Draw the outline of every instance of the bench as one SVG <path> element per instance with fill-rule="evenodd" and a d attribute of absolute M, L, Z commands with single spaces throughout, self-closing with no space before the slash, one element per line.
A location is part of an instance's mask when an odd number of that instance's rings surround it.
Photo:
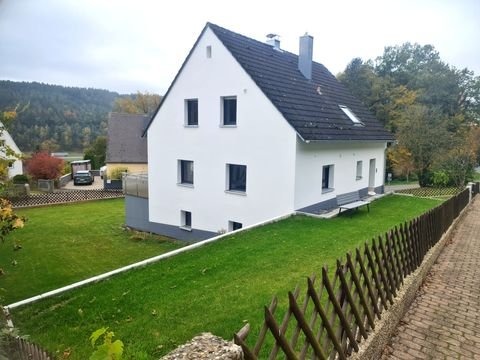
<path fill-rule="evenodd" d="M 366 205 L 369 213 L 369 206 L 370 202 L 368 201 L 361 200 L 358 190 L 354 192 L 352 192 L 340 195 L 337 195 L 336 200 L 337 198 L 337 204 L 339 208 L 339 213 L 341 213 L 342 209 L 347 210 L 352 210 L 357 209 L 362 206 Z"/>

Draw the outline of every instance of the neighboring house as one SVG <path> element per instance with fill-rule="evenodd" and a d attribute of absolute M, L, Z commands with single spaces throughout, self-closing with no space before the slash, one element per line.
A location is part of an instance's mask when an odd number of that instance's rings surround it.
<path fill-rule="evenodd" d="M 8 159 L 8 178 L 12 178 L 16 175 L 23 174 L 23 164 L 21 159 L 11 158 L 7 158 L 4 152 L 0 151 L 0 157 L 4 159 Z M 0 122 L 0 126 L 3 130 L 0 137 L 0 141 L 4 141 L 6 145 L 10 147 L 17 155 L 22 155 L 22 153 L 7 130 L 3 128 L 3 124 Z"/>
<path fill-rule="evenodd" d="M 115 113 L 113 112 L 109 114 L 108 125 L 108 136 L 106 160 L 107 170 L 108 177 L 115 168 L 127 168 L 129 173 L 147 172 L 147 139 L 142 135 L 149 121 L 150 117 L 146 115 L 137 114 Z"/>
<path fill-rule="evenodd" d="M 148 230 L 182 239 L 204 239 L 221 232 L 234 230 L 298 211 L 316 213 L 336 207 L 336 196 L 354 191 L 365 197 L 369 191 L 384 192 L 385 150 L 393 138 L 362 104 L 349 93 L 323 65 L 312 61 L 313 37 L 306 35 L 300 38 L 300 56 L 281 50 L 278 38 L 271 36 L 267 43 L 256 41 L 208 22 L 179 71 L 147 128 L 148 136 L 149 200 L 147 205 L 127 196 L 127 225 L 129 214 L 140 214 L 141 205 L 148 210 L 149 222 Z"/>

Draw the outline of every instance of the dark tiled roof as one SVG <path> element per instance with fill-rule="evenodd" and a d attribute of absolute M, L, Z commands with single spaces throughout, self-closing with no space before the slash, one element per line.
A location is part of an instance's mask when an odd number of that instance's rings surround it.
<path fill-rule="evenodd" d="M 393 136 L 385 130 L 381 123 L 374 117 L 362 103 L 351 95 L 348 91 L 322 64 L 313 62 L 312 73 L 312 80 L 307 80 L 298 69 L 298 56 L 289 52 L 276 50 L 270 45 L 257 41 L 207 22 L 207 27 L 211 28 L 216 35 L 248 74 L 303 139 L 312 141 L 325 140 L 393 140 Z M 350 108 L 365 126 L 354 126 L 351 120 L 344 114 L 338 105 L 344 105 Z"/>
<path fill-rule="evenodd" d="M 131 114 L 115 113 L 111 113 L 108 120 L 108 138 L 106 162 L 109 163 L 147 163 L 147 138 L 142 135 L 149 121 L 150 117 L 146 115 Z"/>

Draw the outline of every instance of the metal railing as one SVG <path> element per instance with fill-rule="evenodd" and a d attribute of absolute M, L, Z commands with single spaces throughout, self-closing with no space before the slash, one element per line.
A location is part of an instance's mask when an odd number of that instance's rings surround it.
<path fill-rule="evenodd" d="M 145 198 L 148 198 L 148 174 L 144 173 L 135 173 L 133 174 L 126 174 L 123 179 L 124 183 L 124 189 L 125 195 L 128 195 Z"/>

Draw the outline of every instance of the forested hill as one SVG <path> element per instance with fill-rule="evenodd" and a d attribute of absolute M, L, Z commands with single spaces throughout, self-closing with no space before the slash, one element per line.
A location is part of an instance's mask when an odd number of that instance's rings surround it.
<path fill-rule="evenodd" d="M 112 111 L 115 99 L 119 97 L 118 93 L 99 89 L 67 87 L 37 83 L 5 81 L 0 81 L 0 111 L 12 110 L 17 106 L 17 118 L 13 122 L 9 130 L 15 141 L 22 151 L 33 151 L 45 146 L 49 148 L 53 143 L 53 147 L 62 150 L 73 150 L 82 151 L 100 135 L 106 135 L 107 120 L 108 112 Z"/>

